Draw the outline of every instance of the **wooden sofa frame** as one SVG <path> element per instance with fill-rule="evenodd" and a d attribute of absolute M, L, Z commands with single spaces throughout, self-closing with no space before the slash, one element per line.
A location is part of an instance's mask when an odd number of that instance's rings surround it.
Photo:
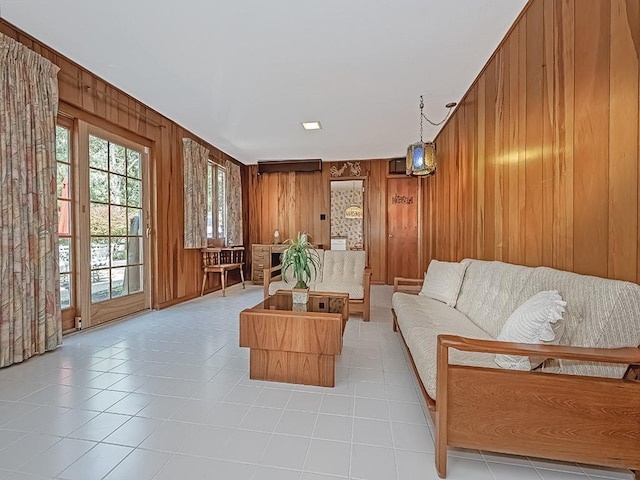
<path fill-rule="evenodd" d="M 349 313 L 361 313 L 363 317 L 363 321 L 370 321 L 370 298 L 371 268 L 366 267 L 364 271 L 364 280 L 363 284 L 364 292 L 364 298 L 360 300 L 356 299 L 349 299 Z M 282 266 L 281 264 L 268 269 L 264 269 L 264 298 L 266 299 L 269 295 L 269 286 L 272 281 L 277 281 L 282 279 Z"/>
<path fill-rule="evenodd" d="M 401 330 L 401 336 L 436 428 L 436 469 L 441 478 L 447 477 L 447 447 L 467 448 L 634 470 L 636 480 L 640 479 L 640 348 L 601 349 L 550 345 L 533 345 L 473 339 L 452 335 L 438 335 L 437 354 L 437 391 L 435 400 L 429 397 L 421 381 Z M 520 371 L 456 365 L 449 363 L 449 349 L 481 353 L 551 357 L 559 359 L 620 364 L 628 365 L 626 375 L 621 379 Z M 395 278 L 393 290 L 417 294 L 424 279 Z M 393 311 L 393 331 L 398 331 L 397 317 Z"/>

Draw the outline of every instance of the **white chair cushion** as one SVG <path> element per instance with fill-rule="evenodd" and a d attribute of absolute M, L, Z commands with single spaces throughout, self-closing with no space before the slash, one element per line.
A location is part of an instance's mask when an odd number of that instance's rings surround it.
<path fill-rule="evenodd" d="M 364 286 L 364 273 L 366 261 L 366 251 L 345 251 L 327 250 L 324 254 L 324 259 L 322 277 L 322 284 L 331 284 L 338 283 L 351 284 Z"/>
<path fill-rule="evenodd" d="M 320 292 L 330 292 L 347 293 L 352 300 L 360 300 L 364 299 L 364 289 L 363 285 L 340 281 L 334 281 L 332 282 L 321 282 L 314 284 L 312 290 Z"/>
<path fill-rule="evenodd" d="M 459 262 L 443 262 L 432 259 L 427 270 L 422 288 L 419 295 L 428 297 L 432 299 L 440 301 L 451 307 L 455 307 L 466 269 L 468 265 L 467 261 Z"/>
<path fill-rule="evenodd" d="M 291 281 L 274 281 L 269 284 L 269 295 L 274 295 L 277 290 L 290 290 L 295 287 L 296 281 L 294 278 L 291 278 Z M 310 290 L 313 290 L 314 283 L 309 285 Z"/>
<path fill-rule="evenodd" d="M 555 331 L 553 326 L 561 319 L 567 304 L 559 294 L 557 290 L 539 292 L 520 305 L 509 317 L 503 327 L 498 337 L 500 341 L 530 344 L 558 344 L 562 333 L 559 328 Z M 533 360 L 528 357 L 508 355 L 496 355 L 495 362 L 503 368 L 518 370 L 530 370 L 538 366 L 544 359 Z"/>

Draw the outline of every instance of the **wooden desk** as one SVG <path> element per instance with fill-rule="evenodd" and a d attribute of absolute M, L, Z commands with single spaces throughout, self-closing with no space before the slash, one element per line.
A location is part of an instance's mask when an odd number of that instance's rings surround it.
<path fill-rule="evenodd" d="M 253 244 L 251 254 L 251 280 L 254 284 L 258 284 L 262 285 L 264 281 L 263 273 L 265 269 L 269 269 L 281 263 L 280 258 L 281 254 L 285 251 L 288 245 L 278 244 Z"/>
<path fill-rule="evenodd" d="M 294 311 L 291 291 L 280 290 L 274 295 L 269 297 L 254 307 L 243 310 L 240 314 L 240 347 L 250 347 L 250 378 L 254 379 L 331 387 L 335 386 L 335 355 L 341 354 L 344 327 L 349 315 L 348 294 L 339 293 L 309 292 L 309 300 L 306 312 Z"/>
<path fill-rule="evenodd" d="M 204 295 L 205 286 L 208 273 L 220 273 L 223 297 L 226 295 L 225 288 L 228 271 L 238 269 L 240 272 L 243 288 L 245 288 L 245 284 L 243 268 L 245 247 L 210 247 L 201 249 L 202 254 L 203 276 L 201 291 L 201 296 Z"/>

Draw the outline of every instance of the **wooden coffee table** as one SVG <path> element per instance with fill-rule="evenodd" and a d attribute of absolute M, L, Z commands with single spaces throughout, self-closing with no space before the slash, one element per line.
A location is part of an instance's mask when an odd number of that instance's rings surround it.
<path fill-rule="evenodd" d="M 341 353 L 344 328 L 349 314 L 348 294 L 328 292 L 309 292 L 309 300 L 306 311 L 294 311 L 291 291 L 280 290 L 274 295 L 269 297 L 259 304 L 240 313 L 240 347 L 250 347 L 250 379 L 332 387 L 335 385 L 335 356 Z"/>

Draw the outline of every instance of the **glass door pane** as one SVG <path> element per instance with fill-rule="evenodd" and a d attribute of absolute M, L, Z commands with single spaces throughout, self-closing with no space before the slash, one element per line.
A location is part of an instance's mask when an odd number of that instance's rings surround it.
<path fill-rule="evenodd" d="M 63 311 L 74 307 L 73 262 L 74 254 L 73 247 L 72 184 L 71 149 L 71 133 L 70 128 L 64 125 L 57 125 L 56 130 L 57 193 L 58 213 L 59 255 L 60 287 L 60 303 Z M 72 324 L 63 326 L 64 330 L 72 328 Z"/>
<path fill-rule="evenodd" d="M 90 266 L 92 317 L 92 325 L 149 307 L 148 297 L 145 293 L 145 233 L 143 171 L 144 147 L 137 148 L 126 142 L 113 139 L 109 136 L 89 133 L 88 144 Z"/>

